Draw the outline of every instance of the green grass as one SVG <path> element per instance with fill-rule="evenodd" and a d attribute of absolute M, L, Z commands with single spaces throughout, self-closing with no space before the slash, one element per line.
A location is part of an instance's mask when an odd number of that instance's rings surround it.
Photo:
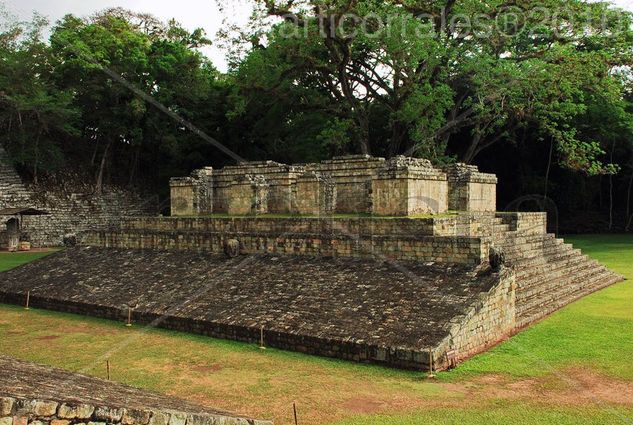
<path fill-rule="evenodd" d="M 44 257 L 51 254 L 53 251 L 47 252 L 17 252 L 13 253 L 7 252 L 0 252 L 0 272 L 12 269 L 24 264 L 31 262 Z"/>
<path fill-rule="evenodd" d="M 633 283 L 625 282 L 581 300 L 495 348 L 468 361 L 455 370 L 440 374 L 435 381 L 425 379 L 425 374 L 362 365 L 271 349 L 262 352 L 252 345 L 156 329 L 128 328 L 117 322 L 37 310 L 25 311 L 20 307 L 0 305 L 0 353 L 98 376 L 105 375 L 105 358 L 111 359 L 113 379 L 131 385 L 177 396 L 212 406 L 274 420 L 279 424 L 291 423 L 293 401 L 298 405 L 300 423 L 352 425 L 475 424 L 523 424 L 534 425 L 557 424 L 628 424 L 633 418 Z M 633 236 L 575 236 L 568 239 L 621 274 L 633 279 Z M 0 268 L 15 267 L 20 261 L 28 261 L 30 254 L 0 254 Z"/>
<path fill-rule="evenodd" d="M 512 424 L 529 425 L 582 425 L 630 424 L 632 411 L 626 408 L 616 407 L 606 409 L 596 408 L 589 408 L 581 410 L 535 406 L 523 404 L 500 403 L 495 405 L 487 405 L 478 409 L 440 409 L 396 416 L 368 416 L 346 420 L 338 422 L 338 425 L 462 425 L 508 425 Z"/>

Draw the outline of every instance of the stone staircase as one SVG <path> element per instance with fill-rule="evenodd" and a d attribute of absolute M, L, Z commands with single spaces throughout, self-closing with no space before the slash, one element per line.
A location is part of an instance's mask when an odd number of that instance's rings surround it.
<path fill-rule="evenodd" d="M 502 216 L 495 219 L 491 241 L 492 245 L 504 251 L 507 264 L 515 269 L 517 285 L 516 296 L 517 320 L 517 328 L 521 329 L 534 323 L 567 305 L 587 295 L 625 279 L 614 273 L 596 261 L 589 258 L 580 251 L 552 234 L 546 234 L 541 232 L 519 231 L 506 221 Z"/>
<path fill-rule="evenodd" d="M 31 197 L 24 184 L 12 165 L 6 152 L 2 146 L 0 146 L 0 208 L 8 208 L 29 205 L 31 202 Z"/>

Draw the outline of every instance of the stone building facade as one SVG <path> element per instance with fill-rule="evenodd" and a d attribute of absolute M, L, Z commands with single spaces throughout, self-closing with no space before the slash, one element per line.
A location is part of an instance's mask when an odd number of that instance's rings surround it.
<path fill-rule="evenodd" d="M 379 216 L 413 216 L 421 214 L 441 214 L 450 210 L 469 211 L 494 211 L 496 207 L 496 176 L 479 172 L 476 167 L 457 164 L 441 169 L 435 168 L 429 161 L 399 156 L 388 160 L 363 155 L 341 157 L 315 164 L 289 166 L 271 161 L 246 163 L 217 170 L 209 168 L 197 170 L 189 177 L 171 179 L 171 203 L 173 216 L 197 216 L 213 214 L 245 215 L 272 214 L 324 215 L 331 214 L 371 214 Z"/>

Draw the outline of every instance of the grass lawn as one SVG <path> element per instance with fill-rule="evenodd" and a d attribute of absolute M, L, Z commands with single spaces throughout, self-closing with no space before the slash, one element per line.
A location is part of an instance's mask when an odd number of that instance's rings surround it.
<path fill-rule="evenodd" d="M 263 352 L 250 345 L 155 329 L 126 328 L 119 323 L 64 314 L 0 305 L 0 353 L 102 377 L 105 373 L 105 360 L 110 358 L 114 379 L 131 385 L 186 398 L 199 403 L 273 420 L 278 424 L 291 424 L 293 402 L 297 403 L 300 424 L 368 425 L 373 424 L 628 424 L 633 422 L 633 283 L 625 282 L 579 301 L 523 333 L 434 380 L 428 380 L 423 374 L 362 365 L 270 349 Z M 576 236 L 568 239 L 620 273 L 633 279 L 633 236 Z M 0 267 L 8 267 L 6 259 L 0 253 Z"/>
<path fill-rule="evenodd" d="M 11 269 L 46 256 L 50 254 L 55 251 L 49 251 L 47 252 L 17 252 L 13 253 L 7 252 L 0 252 L 0 271 L 3 271 Z"/>

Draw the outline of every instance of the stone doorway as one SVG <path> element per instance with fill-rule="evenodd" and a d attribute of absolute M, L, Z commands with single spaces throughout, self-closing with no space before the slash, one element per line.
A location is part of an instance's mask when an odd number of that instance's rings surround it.
<path fill-rule="evenodd" d="M 8 250 L 12 252 L 17 251 L 19 247 L 20 237 L 20 223 L 18 218 L 12 218 L 6 222 L 6 229 L 8 244 Z"/>

